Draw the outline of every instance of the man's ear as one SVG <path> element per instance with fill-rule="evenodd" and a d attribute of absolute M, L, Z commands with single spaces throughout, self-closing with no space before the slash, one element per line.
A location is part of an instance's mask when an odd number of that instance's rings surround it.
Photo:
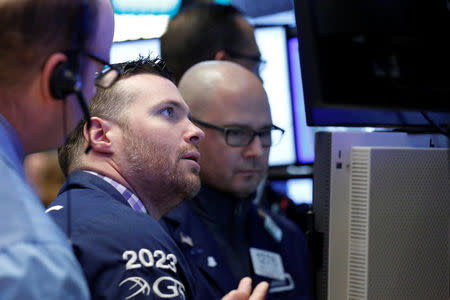
<path fill-rule="evenodd" d="M 113 154 L 114 152 L 113 142 L 110 138 L 112 129 L 114 124 L 110 121 L 97 117 L 91 117 L 91 125 L 88 131 L 86 124 L 83 129 L 84 139 L 90 144 L 93 151 L 98 153 L 109 154 Z"/>
<path fill-rule="evenodd" d="M 214 60 L 229 60 L 229 57 L 225 50 L 219 50 L 216 54 L 215 53 Z"/>
<path fill-rule="evenodd" d="M 42 95 L 44 99 L 55 100 L 59 100 L 51 93 L 51 82 L 52 76 L 57 66 L 67 61 L 67 57 L 63 52 L 58 52 L 49 56 L 49 58 L 45 61 L 44 66 L 41 72 L 41 87 Z"/>

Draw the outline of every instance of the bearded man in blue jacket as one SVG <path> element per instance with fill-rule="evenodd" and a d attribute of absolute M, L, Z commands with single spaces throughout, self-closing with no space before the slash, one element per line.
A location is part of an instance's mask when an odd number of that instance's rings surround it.
<path fill-rule="evenodd" d="M 164 62 L 158 59 L 140 58 L 135 61 L 125 63 L 120 67 L 123 71 L 110 89 L 98 89 L 90 105 L 91 115 L 89 127 L 81 122 L 59 153 L 60 163 L 64 172 L 69 175 L 58 196 L 47 211 L 70 238 L 76 255 L 88 280 L 93 299 L 219 299 L 223 295 L 217 295 L 196 275 L 175 243 L 156 221 L 164 214 L 183 200 L 196 194 L 200 186 L 199 173 L 199 155 L 198 146 L 205 134 L 191 122 L 189 109 L 173 82 Z M 226 295 L 224 299 L 263 299 L 267 287 L 260 285 L 250 297 L 251 281 L 246 277 L 237 290 Z"/>

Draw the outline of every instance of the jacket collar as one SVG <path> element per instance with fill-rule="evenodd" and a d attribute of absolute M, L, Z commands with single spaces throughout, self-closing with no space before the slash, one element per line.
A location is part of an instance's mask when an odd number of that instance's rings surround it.
<path fill-rule="evenodd" d="M 95 175 L 85 171 L 78 170 L 71 173 L 67 178 L 64 184 L 60 190 L 58 194 L 59 195 L 73 188 L 78 187 L 83 187 L 88 188 L 99 189 L 103 191 L 109 195 L 113 199 L 131 208 L 126 200 L 112 185 L 101 178 Z"/>

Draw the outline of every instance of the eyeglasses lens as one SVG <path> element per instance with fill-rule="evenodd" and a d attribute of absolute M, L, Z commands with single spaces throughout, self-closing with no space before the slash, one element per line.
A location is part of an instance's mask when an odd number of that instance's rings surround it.
<path fill-rule="evenodd" d="M 228 129 L 226 133 L 226 142 L 231 146 L 235 146 L 239 147 L 242 146 L 246 146 L 250 144 L 255 136 L 258 135 L 260 139 L 262 147 L 269 147 L 276 144 L 280 141 L 283 134 L 281 130 L 274 128 L 275 129 L 264 130 L 257 133 L 255 131 L 248 129 Z"/>
<path fill-rule="evenodd" d="M 119 71 L 108 66 L 105 66 L 105 67 L 101 72 L 97 73 L 96 80 L 96 84 L 98 87 L 107 88 L 111 86 L 119 76 Z"/>

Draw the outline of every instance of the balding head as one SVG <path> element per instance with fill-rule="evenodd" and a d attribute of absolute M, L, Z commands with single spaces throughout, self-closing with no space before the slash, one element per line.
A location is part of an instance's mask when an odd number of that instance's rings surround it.
<path fill-rule="evenodd" d="M 186 72 L 179 83 L 179 88 L 183 97 L 190 107 L 193 118 L 207 134 L 200 147 L 201 157 L 200 163 L 201 167 L 200 175 L 203 183 L 229 194 L 239 197 L 245 197 L 255 192 L 258 185 L 267 171 L 270 146 L 262 145 L 260 136 L 253 136 L 249 145 L 232 146 L 227 144 L 225 132 L 218 127 L 229 128 L 227 132 L 232 133 L 234 138 L 242 136 L 242 130 L 249 132 L 270 132 L 272 125 L 270 109 L 267 97 L 261 82 L 257 76 L 238 64 L 226 61 L 210 61 L 197 64 Z"/>
<path fill-rule="evenodd" d="M 259 78 L 239 64 L 227 61 L 206 61 L 197 64 L 190 68 L 182 77 L 178 86 L 183 97 L 190 107 L 194 117 L 198 118 L 202 118 L 216 111 L 223 111 L 227 105 L 245 105 L 245 101 L 240 101 L 241 97 L 261 99 L 266 99 L 260 104 L 268 108 L 267 96 Z"/>

